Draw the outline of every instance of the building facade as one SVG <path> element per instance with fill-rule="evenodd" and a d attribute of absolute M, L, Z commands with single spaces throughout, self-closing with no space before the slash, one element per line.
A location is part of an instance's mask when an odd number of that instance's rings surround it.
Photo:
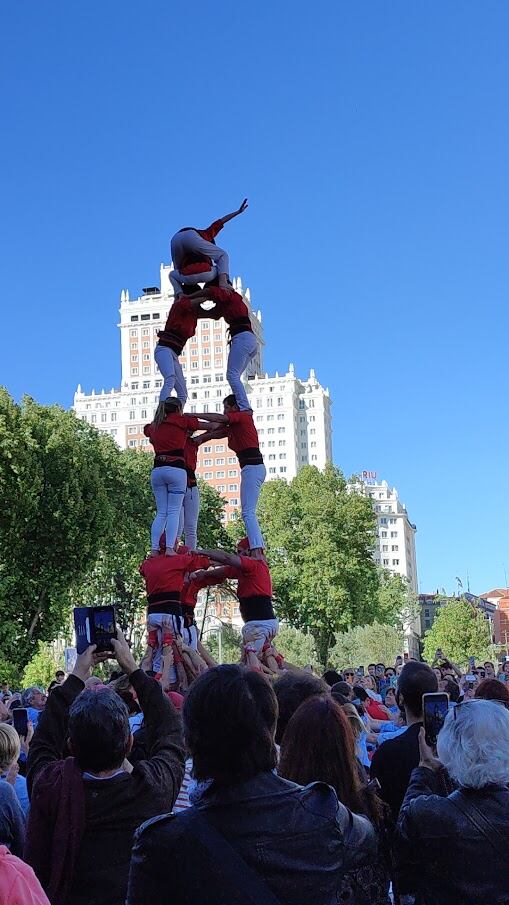
<path fill-rule="evenodd" d="M 418 593 L 418 584 L 415 541 L 416 526 L 410 522 L 406 507 L 399 499 L 397 490 L 389 487 L 387 481 L 378 481 L 376 472 L 366 472 L 361 473 L 362 483 L 360 487 L 363 493 L 372 499 L 377 519 L 377 538 L 374 554 L 376 563 L 388 571 L 407 579 L 412 590 Z"/>
<path fill-rule="evenodd" d="M 85 393 L 79 385 L 74 398 L 74 409 L 79 417 L 112 436 L 121 448 L 152 451 L 142 427 L 151 420 L 158 403 L 162 379 L 153 358 L 158 330 L 162 329 L 174 298 L 169 278 L 170 265 L 161 264 L 159 286 L 145 289 L 140 297 L 131 299 L 128 290 L 122 290 L 120 300 L 121 381 L 119 388 L 105 391 Z M 261 313 L 252 309 L 249 289 L 244 290 L 240 279 L 235 279 L 234 288 L 242 295 L 250 309 L 252 323 L 259 342 L 260 352 L 251 362 L 245 376 L 247 390 L 252 406 L 269 479 L 280 478 L 291 480 L 303 465 L 308 464 L 323 468 L 332 458 L 331 402 L 329 392 L 320 385 L 313 370 L 305 380 L 298 379 L 291 364 L 285 374 L 269 377 L 263 370 L 263 330 Z M 188 389 L 187 412 L 223 412 L 223 398 L 231 392 L 225 376 L 228 352 L 227 328 L 224 321 L 205 317 L 199 320 L 196 335 L 186 345 L 180 358 Z M 240 472 L 236 455 L 228 447 L 226 440 L 214 440 L 199 447 L 197 473 L 220 493 L 226 501 L 225 516 L 230 520 L 240 505 Z"/>

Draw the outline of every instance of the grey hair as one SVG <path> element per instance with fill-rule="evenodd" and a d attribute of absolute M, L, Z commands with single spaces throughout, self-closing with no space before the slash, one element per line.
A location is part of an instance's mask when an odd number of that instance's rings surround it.
<path fill-rule="evenodd" d="M 32 703 L 35 693 L 38 692 L 40 693 L 40 688 L 36 686 L 31 686 L 23 691 L 22 696 L 22 703 L 23 707 L 30 707 Z"/>
<path fill-rule="evenodd" d="M 438 736 L 437 749 L 439 758 L 451 776 L 461 787 L 478 789 L 490 784 L 509 784 L 509 711 L 499 702 L 477 699 L 459 706 L 448 713 L 443 728 Z"/>

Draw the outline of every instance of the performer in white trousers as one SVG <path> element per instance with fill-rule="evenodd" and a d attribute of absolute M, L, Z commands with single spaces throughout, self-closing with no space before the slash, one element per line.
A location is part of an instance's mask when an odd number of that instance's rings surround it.
<path fill-rule="evenodd" d="M 171 256 L 174 269 L 170 273 L 169 278 L 177 298 L 183 293 L 182 285 L 193 285 L 218 279 L 219 286 L 227 287 L 229 278 L 229 257 L 225 250 L 216 246 L 214 239 L 226 223 L 245 211 L 248 206 L 247 199 L 244 199 L 239 209 L 213 222 L 207 229 L 201 230 L 191 227 L 183 228 L 171 238 Z M 197 267 L 201 262 L 203 267 L 197 271 Z"/>
<path fill-rule="evenodd" d="M 251 409 L 240 411 L 235 396 L 231 395 L 223 399 L 224 414 L 201 414 L 197 416 L 201 421 L 218 422 L 196 439 L 200 445 L 211 439 L 227 437 L 229 447 L 237 454 L 241 470 L 241 510 L 248 539 L 250 550 L 263 550 L 264 543 L 256 513 L 259 495 L 266 476 L 266 471 L 262 455 L 259 448 L 259 440 Z"/>
<path fill-rule="evenodd" d="M 169 397 L 175 388 L 177 397 L 184 407 L 187 398 L 187 388 L 179 357 L 187 341 L 195 335 L 198 318 L 208 316 L 208 312 L 201 309 L 199 300 L 194 301 L 188 298 L 182 297 L 172 304 L 164 329 L 158 332 L 158 342 L 155 347 L 154 358 L 164 380 L 160 395 L 160 402 L 164 402 Z"/>
<path fill-rule="evenodd" d="M 187 476 L 187 487 L 184 496 L 180 516 L 178 535 L 179 540 L 184 533 L 184 545 L 191 551 L 197 548 L 197 533 L 200 505 L 200 493 L 195 473 L 197 462 L 198 445 L 192 438 L 188 436 L 184 449 L 184 454 Z"/>
<path fill-rule="evenodd" d="M 154 465 L 151 476 L 151 483 L 156 502 L 157 511 L 151 529 L 151 547 L 154 555 L 158 553 L 161 535 L 166 532 L 166 555 L 174 555 L 173 547 L 177 538 L 181 508 L 187 485 L 187 475 L 184 456 L 184 446 L 189 433 L 198 429 L 202 426 L 195 416 L 182 414 L 182 405 L 177 398 L 173 397 L 159 404 L 153 422 L 144 426 L 144 433 L 150 440 L 155 452 Z"/>
<path fill-rule="evenodd" d="M 215 307 L 206 313 L 212 318 L 218 320 L 222 317 L 228 325 L 230 340 L 230 347 L 227 365 L 226 376 L 233 394 L 236 400 L 239 411 L 246 411 L 250 409 L 250 405 L 242 379 L 243 374 L 251 361 L 257 354 L 259 350 L 258 342 L 253 331 L 249 310 L 241 295 L 230 288 L 226 289 L 214 286 L 205 288 L 189 296 L 192 301 L 199 303 L 205 300 L 215 301 Z"/>

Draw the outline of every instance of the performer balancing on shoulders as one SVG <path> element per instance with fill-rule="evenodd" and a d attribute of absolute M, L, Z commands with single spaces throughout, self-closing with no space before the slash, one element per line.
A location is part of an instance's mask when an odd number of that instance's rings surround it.
<path fill-rule="evenodd" d="M 188 475 L 186 469 L 184 449 L 189 432 L 208 426 L 193 415 L 182 415 L 182 403 L 174 396 L 164 402 L 160 402 L 152 422 L 144 426 L 144 433 L 150 440 L 155 452 L 154 466 L 151 475 L 151 484 L 156 503 L 156 515 L 153 521 L 151 531 L 151 543 L 152 555 L 158 555 L 161 535 L 166 532 L 166 556 L 175 555 L 174 546 L 176 542 L 182 505 L 187 486 Z"/>
<path fill-rule="evenodd" d="M 203 311 L 200 306 L 200 301 L 183 297 L 173 303 L 168 315 L 164 330 L 158 332 L 158 340 L 154 352 L 154 359 L 164 380 L 160 395 L 160 401 L 167 399 L 174 389 L 178 398 L 184 407 L 187 397 L 187 386 L 179 358 L 187 341 L 195 335 L 198 318 L 208 316 L 208 312 Z"/>
<path fill-rule="evenodd" d="M 229 257 L 225 250 L 216 246 L 214 239 L 226 223 L 244 212 L 248 206 L 247 199 L 244 199 L 238 210 L 224 216 L 213 222 L 207 229 L 199 230 L 193 227 L 184 227 L 171 238 L 171 256 L 174 269 L 170 273 L 169 277 L 177 298 L 183 293 L 183 285 L 194 285 L 205 282 L 209 282 L 217 278 L 219 286 L 228 287 L 229 275 Z"/>
<path fill-rule="evenodd" d="M 222 317 L 228 325 L 230 337 L 230 348 L 228 358 L 226 376 L 232 392 L 235 397 L 239 410 L 244 411 L 250 409 L 250 404 L 242 380 L 242 376 L 250 362 L 257 354 L 259 350 L 258 342 L 253 331 L 249 310 L 242 296 L 232 289 L 224 289 L 212 286 L 195 293 L 188 297 L 196 301 L 211 300 L 215 302 L 215 307 L 206 312 L 211 318 L 217 320 Z"/>
<path fill-rule="evenodd" d="M 201 554 L 208 557 L 211 561 L 223 564 L 220 568 L 204 573 L 200 571 L 190 577 L 196 580 L 204 580 L 206 575 L 209 584 L 222 582 L 226 579 L 238 579 L 237 593 L 241 614 L 244 624 L 242 630 L 246 663 L 249 667 L 260 670 L 260 660 L 265 659 L 264 653 L 271 645 L 278 632 L 279 624 L 274 612 L 272 598 L 272 584 L 268 563 L 262 551 L 249 549 L 249 541 L 244 537 L 237 545 L 237 555 L 218 550 L 199 550 Z M 274 671 L 278 672 L 278 664 L 271 654 L 266 660 L 268 666 Z"/>
<path fill-rule="evenodd" d="M 240 410 L 235 395 L 229 395 L 223 400 L 224 414 L 202 414 L 198 416 L 201 420 L 218 422 L 196 439 L 200 445 L 211 439 L 227 438 L 229 447 L 237 454 L 241 471 L 241 486 L 240 491 L 242 515 L 251 550 L 263 550 L 264 543 L 256 513 L 260 491 L 266 476 L 266 471 L 262 455 L 259 448 L 259 441 L 251 410 Z"/>

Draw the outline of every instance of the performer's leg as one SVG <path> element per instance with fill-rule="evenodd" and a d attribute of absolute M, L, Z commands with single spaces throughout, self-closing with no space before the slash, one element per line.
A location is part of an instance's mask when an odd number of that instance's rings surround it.
<path fill-rule="evenodd" d="M 242 516 L 251 549 L 259 548 L 263 550 L 264 542 L 256 514 L 256 510 L 260 491 L 266 476 L 266 470 L 264 465 L 245 465 L 241 470 L 241 487 L 240 491 Z"/>
<path fill-rule="evenodd" d="M 187 488 L 184 500 L 183 510 L 184 514 L 184 533 L 186 546 L 191 550 L 196 550 L 197 546 L 197 533 L 200 505 L 200 494 L 198 486 Z"/>
<path fill-rule="evenodd" d="M 164 473 L 168 471 L 167 467 L 161 468 L 153 468 L 151 475 L 151 484 L 156 503 L 156 515 L 153 521 L 151 529 L 151 547 L 153 552 L 159 552 L 159 544 L 160 538 L 165 530 L 167 517 L 168 497 L 168 491 L 167 486 L 168 476 Z"/>
<path fill-rule="evenodd" d="M 233 337 L 230 347 L 227 366 L 226 377 L 232 391 L 235 396 L 238 406 L 241 411 L 249 410 L 251 406 L 242 380 L 242 376 L 252 358 L 257 354 L 258 348 L 258 344 L 255 336 L 252 332 L 246 331 Z"/>
<path fill-rule="evenodd" d="M 154 353 L 154 358 L 160 372 L 164 379 L 160 394 L 159 400 L 163 401 L 170 397 L 175 385 L 176 380 L 175 363 L 176 356 L 170 348 L 157 344 Z"/>
<path fill-rule="evenodd" d="M 183 407 L 185 406 L 188 396 L 186 381 L 179 359 L 175 352 L 171 352 L 174 358 L 174 386 L 177 397 L 181 402 Z"/>
<path fill-rule="evenodd" d="M 164 470 L 168 472 L 166 480 L 167 496 L 166 513 L 166 545 L 167 551 L 174 547 L 177 536 L 180 514 L 187 483 L 187 474 L 184 469 L 168 466 Z"/>

